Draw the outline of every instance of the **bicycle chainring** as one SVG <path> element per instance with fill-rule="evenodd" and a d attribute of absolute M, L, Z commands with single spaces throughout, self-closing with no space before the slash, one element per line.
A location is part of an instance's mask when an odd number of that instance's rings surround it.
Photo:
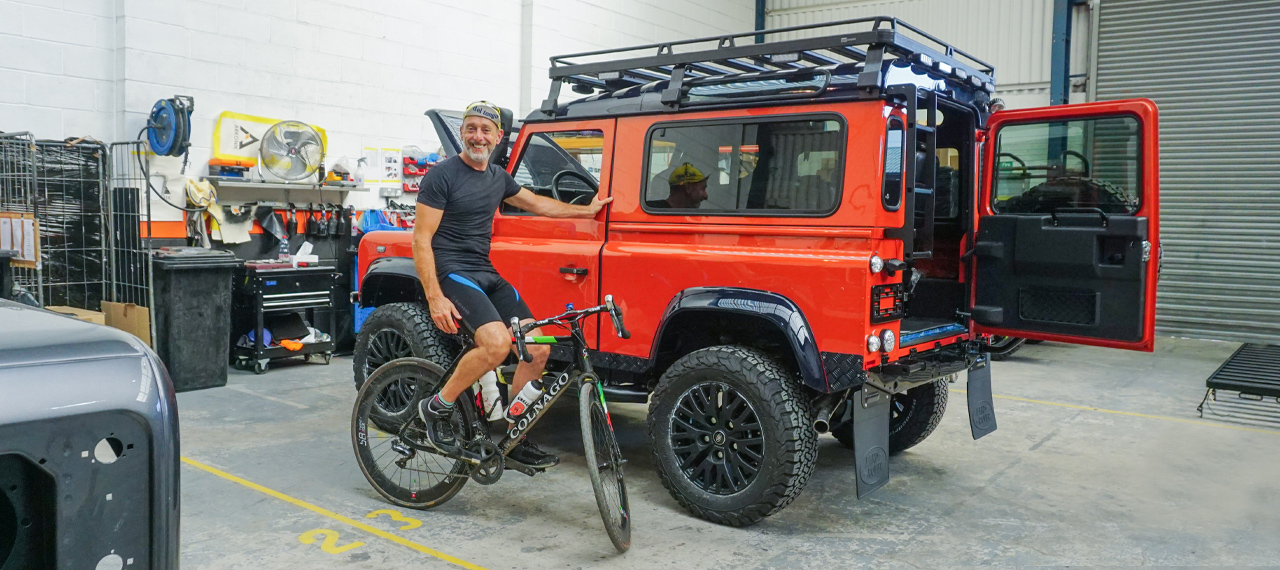
<path fill-rule="evenodd" d="M 473 467 L 470 476 L 477 484 L 490 485 L 499 481 L 505 469 L 505 456 L 501 454 L 496 444 L 487 438 L 481 438 L 471 442 L 467 446 L 468 450 L 481 458 L 479 463 Z"/>

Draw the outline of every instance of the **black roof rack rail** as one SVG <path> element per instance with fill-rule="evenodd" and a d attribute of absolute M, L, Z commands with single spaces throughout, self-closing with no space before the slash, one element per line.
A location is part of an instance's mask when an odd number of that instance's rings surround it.
<path fill-rule="evenodd" d="M 886 55 L 898 58 L 910 58 L 979 89 L 994 92 L 994 67 L 897 18 L 879 16 L 740 33 L 570 54 L 551 57 L 549 75 L 552 81 L 550 92 L 540 109 L 545 114 L 552 115 L 557 107 L 560 88 L 563 83 L 595 89 L 612 90 L 659 81 L 670 81 L 663 100 L 676 103 L 684 80 L 783 70 L 800 70 L 851 63 L 865 64 L 858 87 L 880 89 L 880 71 Z M 854 24 L 870 24 L 869 30 L 812 37 L 737 45 L 737 40 L 765 35 L 832 28 Z M 677 53 L 675 47 L 716 42 L 715 48 Z"/>

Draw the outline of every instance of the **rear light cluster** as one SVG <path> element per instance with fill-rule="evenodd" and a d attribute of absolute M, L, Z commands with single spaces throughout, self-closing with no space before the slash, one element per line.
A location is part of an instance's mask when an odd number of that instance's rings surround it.
<path fill-rule="evenodd" d="M 893 351 L 896 347 L 896 334 L 891 330 L 885 329 L 878 332 L 874 331 L 867 338 L 867 345 L 868 351 L 872 353 L 882 351 L 887 353 Z"/>

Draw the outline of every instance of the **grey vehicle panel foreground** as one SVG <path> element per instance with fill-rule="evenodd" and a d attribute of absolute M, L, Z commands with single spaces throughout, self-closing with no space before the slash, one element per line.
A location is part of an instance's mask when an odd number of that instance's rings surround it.
<path fill-rule="evenodd" d="M 177 406 L 170 378 L 152 351 L 131 334 L 0 299 L 0 567 L 61 568 L 127 567 L 131 570 L 178 568 L 179 462 Z"/>

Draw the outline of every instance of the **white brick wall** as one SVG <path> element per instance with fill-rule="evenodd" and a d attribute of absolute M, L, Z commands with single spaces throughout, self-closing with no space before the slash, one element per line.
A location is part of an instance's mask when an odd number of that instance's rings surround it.
<path fill-rule="evenodd" d="M 464 3 L 425 0 L 0 0 L 0 131 L 30 130 L 42 139 L 89 135 L 107 142 L 135 137 L 155 100 L 182 94 L 196 98 L 191 163 L 195 175 L 205 172 L 215 117 L 224 110 L 299 120 L 324 127 L 330 136 L 329 156 L 358 156 L 361 147 L 417 145 L 434 151 L 436 135 L 422 114 L 428 108 L 458 108 L 478 98 L 519 109 L 523 99 L 535 106 L 546 96 L 548 57 L 556 54 L 751 29 L 754 0 L 708 0 L 697 4 L 672 0 L 531 0 L 528 72 L 521 74 L 522 0 L 477 0 Z M 176 159 L 158 159 L 161 168 L 176 170 Z"/>

